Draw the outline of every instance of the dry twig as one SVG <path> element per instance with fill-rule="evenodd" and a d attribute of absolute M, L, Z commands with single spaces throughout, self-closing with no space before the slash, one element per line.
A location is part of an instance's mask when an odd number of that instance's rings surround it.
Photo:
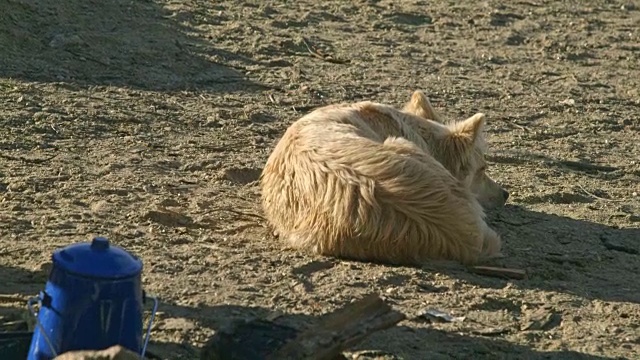
<path fill-rule="evenodd" d="M 577 184 L 580 189 L 589 196 L 596 199 L 604 201 L 615 202 L 622 202 L 625 200 L 613 199 L 609 199 L 600 197 L 587 190 L 582 184 L 579 183 Z"/>
<path fill-rule="evenodd" d="M 523 279 L 526 277 L 526 273 L 524 270 L 516 269 L 503 268 L 484 266 L 475 266 L 470 268 L 471 272 L 481 275 L 504 278 L 513 279 Z"/>
<path fill-rule="evenodd" d="M 330 55 L 323 54 L 309 43 L 307 39 L 303 38 L 302 37 L 302 41 L 305 46 L 310 54 L 315 57 L 319 59 L 324 60 L 331 63 L 340 64 L 344 64 L 348 62 L 344 60 L 337 59 Z"/>
<path fill-rule="evenodd" d="M 35 158 L 31 159 L 23 156 L 13 156 L 0 153 L 0 157 L 8 160 L 17 161 L 21 161 L 25 163 L 32 164 L 40 164 L 45 163 L 49 161 L 58 156 L 58 154 L 55 154 L 49 157 L 45 158 Z"/>

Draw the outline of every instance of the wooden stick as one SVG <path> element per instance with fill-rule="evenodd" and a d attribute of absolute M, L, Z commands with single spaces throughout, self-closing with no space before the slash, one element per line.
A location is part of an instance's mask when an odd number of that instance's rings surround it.
<path fill-rule="evenodd" d="M 360 300 L 334 312 L 326 315 L 319 325 L 315 326 L 300 334 L 269 357 L 269 359 L 287 359 L 331 360 L 340 356 L 343 351 L 361 341 L 374 332 L 392 327 L 401 321 L 405 319 L 405 315 L 394 310 L 377 295 L 371 294 Z"/>
<path fill-rule="evenodd" d="M 518 269 L 502 268 L 497 267 L 481 266 L 475 266 L 470 268 L 471 272 L 476 274 L 488 276 L 505 278 L 516 279 L 522 279 L 526 278 L 526 271 Z"/>

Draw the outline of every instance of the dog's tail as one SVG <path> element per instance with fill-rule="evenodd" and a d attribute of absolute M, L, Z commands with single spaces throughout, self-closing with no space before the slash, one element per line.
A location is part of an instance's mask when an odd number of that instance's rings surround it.
<path fill-rule="evenodd" d="M 304 134 L 291 130 L 286 133 L 269 158 L 261 176 L 263 206 L 266 217 L 275 229 L 292 247 L 311 249 L 320 254 L 362 260 L 402 264 L 419 263 L 429 259 L 452 259 L 467 263 L 473 263 L 481 253 L 485 234 L 491 231 L 484 222 L 482 209 L 470 192 L 437 161 L 414 144 L 402 138 L 389 138 L 382 143 L 361 136 L 353 131 L 343 131 L 339 137 L 323 138 L 318 136 L 306 137 L 304 142 L 296 140 Z M 351 127 L 346 124 L 333 124 L 337 126 Z"/>

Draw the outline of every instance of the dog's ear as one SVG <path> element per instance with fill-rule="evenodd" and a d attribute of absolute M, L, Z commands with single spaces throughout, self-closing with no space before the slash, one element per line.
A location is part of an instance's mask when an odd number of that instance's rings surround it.
<path fill-rule="evenodd" d="M 467 137 L 474 143 L 482 134 L 484 130 L 485 122 L 485 115 L 482 113 L 477 113 L 471 117 L 459 123 L 459 131 Z"/>
<path fill-rule="evenodd" d="M 469 118 L 451 125 L 450 128 L 451 132 L 450 135 L 451 139 L 456 143 L 456 146 L 462 149 L 468 149 L 475 145 L 480 145 L 484 144 L 484 139 L 485 115 L 482 113 L 477 113 Z"/>
<path fill-rule="evenodd" d="M 412 95 L 410 101 L 405 105 L 403 110 L 420 117 L 442 123 L 442 120 L 431 104 L 429 100 L 425 94 L 421 90 L 416 90 Z"/>

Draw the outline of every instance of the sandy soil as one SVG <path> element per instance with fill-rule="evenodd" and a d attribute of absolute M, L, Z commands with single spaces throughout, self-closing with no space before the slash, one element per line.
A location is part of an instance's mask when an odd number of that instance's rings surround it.
<path fill-rule="evenodd" d="M 444 2 L 371 0 L 345 1 L 194 1 L 2 0 L 0 6 L 0 314 L 6 322 L 23 316 L 24 300 L 43 288 L 52 250 L 99 234 L 143 257 L 145 290 L 161 297 L 160 315 L 152 333 L 152 351 L 167 359 L 193 359 L 214 331 L 231 319 L 267 315 L 302 326 L 313 323 L 314 318 L 375 290 L 410 318 L 397 327 L 374 335 L 353 350 L 376 350 L 403 359 L 640 359 L 640 54 L 640 2 L 612 0 L 556 1 L 537 0 Z M 327 103 L 368 99 L 401 106 L 415 89 L 425 89 L 436 107 L 450 119 L 460 119 L 480 111 L 487 114 L 492 175 L 512 192 L 509 206 L 490 215 L 491 224 L 504 236 L 506 257 L 500 264 L 528 271 L 526 280 L 506 280 L 474 275 L 459 267 L 405 268 L 339 261 L 285 251 L 267 230 L 258 205 L 259 193 L 256 180 L 272 147 L 288 125 L 310 109 Z M 431 324 L 416 317 L 427 307 L 466 317 L 460 322 Z"/>

